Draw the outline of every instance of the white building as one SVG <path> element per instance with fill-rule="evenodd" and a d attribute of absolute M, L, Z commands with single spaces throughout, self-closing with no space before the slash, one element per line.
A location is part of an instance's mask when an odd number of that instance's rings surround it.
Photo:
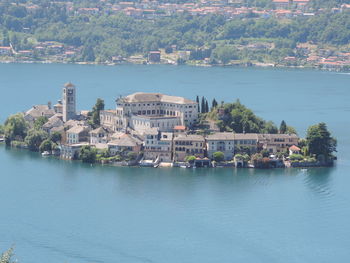
<path fill-rule="evenodd" d="M 207 154 L 209 158 L 213 158 L 213 154 L 216 152 L 220 152 L 224 153 L 225 159 L 226 160 L 232 160 L 234 155 L 235 138 L 235 134 L 234 133 L 226 132 L 221 132 L 219 133 L 215 133 L 211 135 L 208 135 L 206 139 L 207 149 Z"/>
<path fill-rule="evenodd" d="M 111 128 L 115 131 L 124 131 L 129 127 L 142 133 L 148 129 L 156 127 L 161 131 L 172 131 L 174 127 L 178 125 L 191 126 L 196 123 L 198 116 L 198 107 L 197 102 L 183 98 L 183 97 L 170 96 L 158 93 L 146 93 L 138 92 L 125 97 L 121 97 L 116 100 L 117 106 L 115 112 L 111 111 L 101 111 L 100 116 L 101 120 L 101 124 L 105 127 Z"/>
<path fill-rule="evenodd" d="M 171 132 L 160 132 L 157 128 L 153 128 L 146 131 L 145 130 L 144 149 L 144 158 L 147 160 L 155 160 L 158 158 L 160 162 L 171 162 L 172 160 L 172 151 L 173 133 Z"/>

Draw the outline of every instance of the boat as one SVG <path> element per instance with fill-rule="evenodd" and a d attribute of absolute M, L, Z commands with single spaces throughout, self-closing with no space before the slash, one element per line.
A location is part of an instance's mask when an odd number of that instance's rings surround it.
<path fill-rule="evenodd" d="M 43 151 L 41 155 L 44 156 L 49 156 L 50 154 L 50 152 L 48 151 L 44 151 L 44 153 Z"/>

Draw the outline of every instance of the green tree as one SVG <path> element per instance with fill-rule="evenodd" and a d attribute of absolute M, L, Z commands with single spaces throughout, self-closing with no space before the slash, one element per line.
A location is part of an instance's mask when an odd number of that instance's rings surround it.
<path fill-rule="evenodd" d="M 205 99 L 203 95 L 202 97 L 201 104 L 201 113 L 205 113 L 206 109 Z"/>
<path fill-rule="evenodd" d="M 201 112 L 200 109 L 199 97 L 197 94 L 196 99 L 196 101 L 198 105 L 198 112 Z"/>
<path fill-rule="evenodd" d="M 105 105 L 103 100 L 99 98 L 98 98 L 94 107 L 93 106 L 92 115 L 92 122 L 94 126 L 99 126 L 100 124 L 100 111 L 103 110 L 104 110 Z"/>
<path fill-rule="evenodd" d="M 216 162 L 220 162 L 224 160 L 225 159 L 224 154 L 223 152 L 217 151 L 219 152 L 214 152 L 213 154 L 213 158 Z"/>
<path fill-rule="evenodd" d="M 306 142 L 308 149 L 309 154 L 312 155 L 316 155 L 318 158 L 321 154 L 326 160 L 328 160 L 332 157 L 332 153 L 337 151 L 336 150 L 337 142 L 335 138 L 332 137 L 330 132 L 329 132 L 325 123 L 320 123 L 309 127 L 307 131 Z"/>
<path fill-rule="evenodd" d="M 280 125 L 279 132 L 281 134 L 285 134 L 287 130 L 287 126 L 285 121 L 283 119 Z"/>
<path fill-rule="evenodd" d="M 83 161 L 81 162 L 88 163 L 95 163 L 96 161 L 96 157 L 97 153 L 96 149 L 91 147 L 92 146 L 84 145 L 80 150 L 79 155 L 79 159 Z"/>
<path fill-rule="evenodd" d="M 28 146 L 29 150 L 34 151 L 39 151 L 39 148 L 43 141 L 47 139 L 48 138 L 48 134 L 45 131 L 41 130 L 40 130 L 33 129 L 29 130 L 27 135 L 25 138 L 25 142 Z"/>
<path fill-rule="evenodd" d="M 28 127 L 28 125 L 23 116 L 21 113 L 17 113 L 19 114 L 11 115 L 5 122 L 4 129 L 6 144 L 9 145 L 11 141 L 16 139 L 21 140 L 23 140 L 26 135 Z"/>
<path fill-rule="evenodd" d="M 189 155 L 185 157 L 185 161 L 189 163 L 193 163 L 196 159 L 196 156 L 190 155 Z"/>
<path fill-rule="evenodd" d="M 214 98 L 212 102 L 212 108 L 214 108 L 218 106 L 218 104 L 215 98 Z"/>
<path fill-rule="evenodd" d="M 56 143 L 60 142 L 62 138 L 62 134 L 61 133 L 56 131 L 57 132 L 52 132 L 50 135 L 50 140 L 55 143 Z"/>
<path fill-rule="evenodd" d="M 44 116 L 41 116 L 37 118 L 34 123 L 34 129 L 38 129 L 37 130 L 42 128 L 42 127 L 48 120 L 48 118 Z"/>
<path fill-rule="evenodd" d="M 207 99 L 205 102 L 205 112 L 208 113 L 209 111 L 209 107 Z"/>
<path fill-rule="evenodd" d="M 47 139 L 45 140 L 40 144 L 39 149 L 39 150 L 41 153 L 45 151 L 52 151 L 52 144 L 53 144 L 51 140 Z"/>

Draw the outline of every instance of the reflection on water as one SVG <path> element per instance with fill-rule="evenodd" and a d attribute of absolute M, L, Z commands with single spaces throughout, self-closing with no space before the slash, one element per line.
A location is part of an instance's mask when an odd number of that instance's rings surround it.
<path fill-rule="evenodd" d="M 301 172 L 305 175 L 304 177 L 304 181 L 305 185 L 315 193 L 326 196 L 330 196 L 333 195 L 331 188 L 332 182 L 332 173 L 334 173 L 336 169 L 336 167 L 332 168 L 320 168 L 304 169 L 300 169 L 300 173 Z"/>

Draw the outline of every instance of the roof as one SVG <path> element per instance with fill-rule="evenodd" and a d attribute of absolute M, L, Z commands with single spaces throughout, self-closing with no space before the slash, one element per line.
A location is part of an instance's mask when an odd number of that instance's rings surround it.
<path fill-rule="evenodd" d="M 25 113 L 25 115 L 29 115 L 35 118 L 37 118 L 43 116 L 52 116 L 56 113 L 55 112 L 52 108 L 51 110 L 48 105 L 35 105 Z"/>
<path fill-rule="evenodd" d="M 176 137 L 175 136 L 174 141 L 203 141 L 205 140 L 203 136 L 201 135 L 180 135 Z"/>
<path fill-rule="evenodd" d="M 197 104 L 197 102 L 181 97 L 166 95 L 159 93 L 150 93 L 139 92 L 132 94 L 122 98 L 121 99 L 122 102 L 130 103 L 151 102 L 163 102 L 167 103 L 186 104 Z"/>
<path fill-rule="evenodd" d="M 254 133 L 236 133 L 234 134 L 235 140 L 258 140 L 258 134 Z"/>
<path fill-rule="evenodd" d="M 47 122 L 43 125 L 43 127 L 48 128 L 50 128 L 55 125 L 63 126 L 62 115 L 63 114 L 55 114 L 55 115 L 49 118 Z"/>
<path fill-rule="evenodd" d="M 75 125 L 77 126 L 74 126 L 67 131 L 67 133 L 73 133 L 78 134 L 83 132 L 87 130 L 88 128 L 89 127 L 79 125 Z"/>
<path fill-rule="evenodd" d="M 177 125 L 176 127 L 175 125 L 173 129 L 176 130 L 186 130 L 186 126 L 181 125 Z"/>
<path fill-rule="evenodd" d="M 299 137 L 295 134 L 258 134 L 260 140 L 261 139 L 273 139 L 277 138 L 286 139 L 293 138 L 298 139 Z"/>
<path fill-rule="evenodd" d="M 108 143 L 108 145 L 116 146 L 129 147 L 134 147 L 140 145 L 141 145 L 142 142 L 138 139 L 127 134 L 125 134 L 123 135 L 117 139 L 113 140 Z"/>
<path fill-rule="evenodd" d="M 298 147 L 294 145 L 292 145 L 289 149 L 292 151 L 299 151 L 302 150 Z"/>
<path fill-rule="evenodd" d="M 145 130 L 144 133 L 144 134 L 149 135 L 158 135 L 159 131 L 160 130 L 156 127 L 152 128 L 150 128 Z"/>
<path fill-rule="evenodd" d="M 102 127 L 99 127 L 95 129 L 91 131 L 89 132 L 91 133 L 108 133 L 108 130 Z"/>
<path fill-rule="evenodd" d="M 67 88 L 70 87 L 75 87 L 75 85 L 70 82 L 67 83 L 63 86 Z"/>
<path fill-rule="evenodd" d="M 235 139 L 235 135 L 234 133 L 226 132 L 219 132 L 217 133 L 213 133 L 215 134 L 208 135 L 206 139 L 209 140 L 233 140 Z"/>

